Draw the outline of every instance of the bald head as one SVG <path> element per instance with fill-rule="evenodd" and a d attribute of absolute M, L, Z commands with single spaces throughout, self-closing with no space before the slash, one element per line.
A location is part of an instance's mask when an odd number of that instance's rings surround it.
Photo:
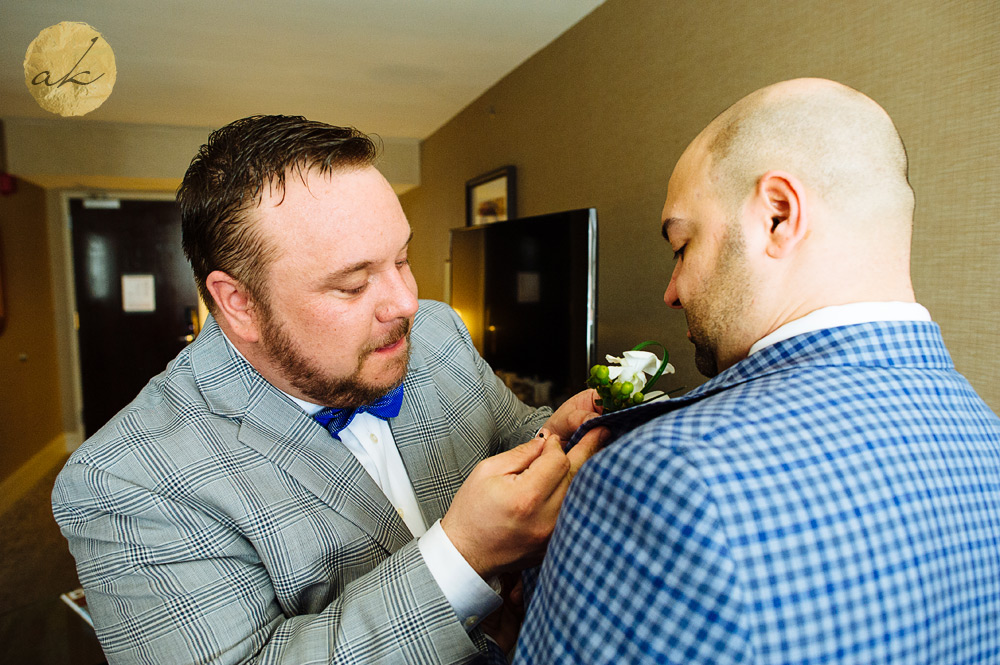
<path fill-rule="evenodd" d="M 796 176 L 819 197 L 826 207 L 845 221 L 891 223 L 906 226 L 906 236 L 912 220 L 913 196 L 907 178 L 907 158 L 903 144 L 889 116 L 878 104 L 858 91 L 838 83 L 820 79 L 797 79 L 776 84 L 751 93 L 718 116 L 698 138 L 710 161 L 713 181 L 722 200 L 735 209 L 750 195 L 759 177 L 770 170 L 786 171 Z"/>
<path fill-rule="evenodd" d="M 801 79 L 774 84 L 745 97 L 716 118 L 685 150 L 672 174 L 661 219 L 663 231 L 677 258 L 664 298 L 668 305 L 685 309 L 691 338 L 708 376 L 744 358 L 752 344 L 777 328 L 823 307 L 858 302 L 914 301 L 908 266 L 914 196 L 907 180 L 907 159 L 901 139 L 886 112 L 867 96 L 840 84 L 820 79 Z"/>

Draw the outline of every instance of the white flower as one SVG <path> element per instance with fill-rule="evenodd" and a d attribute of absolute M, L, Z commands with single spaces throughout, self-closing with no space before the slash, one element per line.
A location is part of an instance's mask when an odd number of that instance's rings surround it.
<path fill-rule="evenodd" d="M 607 362 L 621 365 L 617 367 L 609 366 L 609 379 L 613 382 L 630 382 L 633 387 L 631 395 L 641 392 L 647 381 L 646 374 L 651 375 L 655 374 L 660 364 L 660 359 L 654 354 L 648 351 L 625 351 L 622 358 L 606 355 Z M 664 394 L 662 391 L 655 391 L 645 396 L 645 400 Z M 676 372 L 674 367 L 668 363 L 664 370 L 664 374 Z"/>

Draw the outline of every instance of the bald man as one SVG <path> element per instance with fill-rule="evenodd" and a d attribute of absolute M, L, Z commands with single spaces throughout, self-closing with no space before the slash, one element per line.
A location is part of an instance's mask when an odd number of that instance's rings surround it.
<path fill-rule="evenodd" d="M 714 378 L 682 398 L 639 406 L 591 421 L 612 429 L 618 440 L 584 465 L 569 489 L 518 644 L 517 663 L 944 663 L 1000 663 L 1000 421 L 954 368 L 936 324 L 914 298 L 908 269 L 913 203 L 903 145 L 886 111 L 860 93 L 837 83 L 814 79 L 783 82 L 753 93 L 717 117 L 684 151 L 668 184 L 661 229 L 677 260 L 664 301 L 684 310 L 700 371 Z"/>

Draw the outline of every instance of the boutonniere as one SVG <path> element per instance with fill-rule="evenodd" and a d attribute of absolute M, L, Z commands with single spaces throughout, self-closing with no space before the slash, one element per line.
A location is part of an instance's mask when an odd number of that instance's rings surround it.
<path fill-rule="evenodd" d="M 668 361 L 668 353 L 663 345 L 654 341 L 646 341 L 623 353 L 623 357 L 606 356 L 609 365 L 593 365 L 586 385 L 597 390 L 600 397 L 596 404 L 603 406 L 604 413 L 608 413 L 636 405 L 663 395 L 663 391 L 650 390 L 664 373 L 674 373 L 675 369 Z M 642 350 L 653 345 L 661 347 L 663 354 L 662 362 L 654 353 Z"/>

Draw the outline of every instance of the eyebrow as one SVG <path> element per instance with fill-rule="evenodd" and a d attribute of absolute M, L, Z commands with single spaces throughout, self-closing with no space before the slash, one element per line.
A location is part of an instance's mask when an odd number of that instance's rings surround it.
<path fill-rule="evenodd" d="M 325 290 L 338 287 L 344 280 L 354 274 L 364 271 L 375 263 L 370 260 L 366 260 L 349 265 L 325 276 L 320 284 L 320 288 Z"/>
<path fill-rule="evenodd" d="M 327 275 L 323 280 L 324 288 L 328 288 L 332 285 L 335 285 L 345 278 L 353 274 L 366 270 L 377 262 L 370 260 L 364 260 L 349 265 Z M 404 249 L 409 245 L 413 237 L 412 228 L 409 235 L 403 246 Z"/>

